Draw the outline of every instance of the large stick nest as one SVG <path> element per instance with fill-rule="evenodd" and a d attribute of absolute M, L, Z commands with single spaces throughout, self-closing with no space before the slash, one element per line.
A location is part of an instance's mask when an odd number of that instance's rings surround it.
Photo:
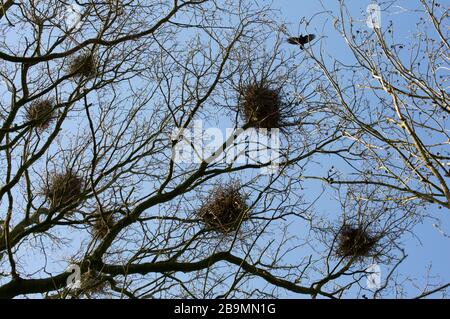
<path fill-rule="evenodd" d="M 245 196 L 241 194 L 239 183 L 235 182 L 230 182 L 232 183 L 219 185 L 213 189 L 208 198 L 197 212 L 198 216 L 202 219 L 208 230 L 214 230 L 225 234 L 238 230 L 242 222 L 248 216 L 248 207 L 246 203 Z"/>
<path fill-rule="evenodd" d="M 108 289 L 108 281 L 103 278 L 100 273 L 90 269 L 85 272 L 81 274 L 80 282 L 80 286 L 77 288 L 67 289 L 51 295 L 47 295 L 44 299 L 79 299 L 83 295 L 84 295 L 90 298 L 94 295 L 101 295 L 106 293 Z"/>
<path fill-rule="evenodd" d="M 50 202 L 51 202 L 53 206 L 58 206 L 62 204 L 66 204 L 70 202 L 74 201 L 80 198 L 82 192 L 83 182 L 81 178 L 76 175 L 73 171 L 70 170 L 64 173 L 53 173 L 50 178 L 49 182 L 45 190 L 45 195 Z"/>
<path fill-rule="evenodd" d="M 31 104 L 26 110 L 26 118 L 29 123 L 40 131 L 46 130 L 50 126 L 54 119 L 54 105 L 52 99 L 42 99 L 33 101 Z"/>
<path fill-rule="evenodd" d="M 280 95 L 280 90 L 271 88 L 269 85 L 262 83 L 255 83 L 242 87 L 239 91 L 239 109 L 245 121 L 250 127 L 271 129 L 274 128 L 279 128 L 283 126 L 283 117 L 282 112 L 283 104 Z"/>
<path fill-rule="evenodd" d="M 116 221 L 115 216 L 111 213 L 105 213 L 104 215 L 100 215 L 97 217 L 92 225 L 92 232 L 95 237 L 103 238 L 104 237 L 108 234 L 109 230 L 113 227 Z"/>
<path fill-rule="evenodd" d="M 76 78 L 94 78 L 97 74 L 97 62 L 95 57 L 92 53 L 88 52 L 89 53 L 83 53 L 76 57 L 71 60 L 69 67 L 69 73 Z"/>
<path fill-rule="evenodd" d="M 88 271 L 82 274 L 81 277 L 81 286 L 78 292 L 78 293 L 82 293 L 90 295 L 93 294 L 101 294 L 106 292 L 108 284 L 108 282 L 101 278 L 100 274 L 97 272 L 90 270 L 88 270 Z"/>
<path fill-rule="evenodd" d="M 366 226 L 360 225 L 344 225 L 340 230 L 337 239 L 337 248 L 336 253 L 339 257 L 346 258 L 354 257 L 355 258 L 360 258 L 374 256 L 376 253 L 376 246 L 380 237 L 370 234 Z"/>

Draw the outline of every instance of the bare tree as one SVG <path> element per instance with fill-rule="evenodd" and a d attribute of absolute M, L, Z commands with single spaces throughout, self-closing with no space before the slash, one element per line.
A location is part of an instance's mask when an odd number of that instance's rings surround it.
<path fill-rule="evenodd" d="M 302 50 L 286 51 L 284 29 L 279 27 L 277 14 L 268 6 L 244 0 L 223 2 L 210 0 L 173 1 L 109 0 L 67 4 L 61 1 L 4 1 L 1 12 L 0 75 L 3 81 L 0 115 L 1 186 L 0 191 L 1 226 L 0 241 L 0 298 L 11 298 L 23 295 L 56 298 L 106 297 L 127 298 L 186 297 L 190 298 L 277 297 L 291 293 L 332 298 L 361 294 L 370 263 L 381 262 L 393 265 L 393 272 L 406 256 L 398 241 L 421 217 L 416 213 L 422 203 L 400 197 L 407 192 L 448 206 L 448 196 L 438 178 L 443 172 L 442 158 L 426 157 L 415 150 L 435 151 L 415 134 L 412 120 L 403 109 L 402 92 L 381 78 L 384 90 L 396 98 L 400 124 L 410 128 L 402 141 L 391 142 L 391 137 L 383 137 L 382 143 L 394 143 L 396 151 L 407 154 L 401 168 L 385 153 L 382 163 L 396 175 L 365 174 L 370 182 L 340 181 L 331 170 L 326 182 L 351 186 L 337 188 L 333 202 L 337 210 L 332 216 L 322 213 L 318 204 L 324 198 L 329 186 L 313 184 L 320 176 L 317 165 L 334 157 L 374 164 L 382 151 L 368 146 L 362 136 L 376 137 L 376 123 L 365 123 L 352 108 L 334 76 L 306 44 Z M 255 144 L 239 138 L 252 129 L 271 132 L 270 138 L 281 132 L 278 156 L 248 161 L 254 151 L 268 146 L 259 140 Z M 186 141 L 199 120 L 205 126 L 234 129 L 219 145 Z M 424 94 L 436 93 L 432 101 L 442 108 L 447 100 L 447 94 L 425 80 L 424 92 L 405 96 L 417 102 L 428 101 Z M 405 187 L 403 173 L 417 178 L 427 170 L 437 179 Z M 184 150 L 192 150 L 192 160 L 178 161 L 176 152 L 182 144 Z M 422 130 L 433 130 L 428 118 L 420 123 Z M 382 32 L 374 33 L 384 49 Z M 424 164 L 414 170 L 411 160 Z M 345 105 L 345 117 L 336 107 Z M 406 132 L 390 128 L 389 133 Z"/>
<path fill-rule="evenodd" d="M 401 205 L 417 205 L 415 216 L 428 216 L 426 208 L 433 204 L 440 208 L 450 209 L 449 184 L 450 175 L 448 122 L 449 106 L 448 83 L 449 60 L 448 30 L 449 8 L 435 1 L 421 1 L 406 3 L 410 8 L 403 8 L 401 1 L 384 1 L 372 15 L 358 17 L 342 0 L 337 14 L 328 10 L 324 13 L 330 17 L 335 29 L 347 45 L 346 49 L 352 58 L 344 60 L 326 54 L 326 49 L 322 46 L 317 50 L 307 50 L 309 59 L 322 74 L 320 98 L 330 111 L 344 121 L 342 135 L 347 141 L 350 151 L 342 157 L 342 166 L 319 178 L 341 192 L 343 188 L 354 194 L 354 189 L 377 189 L 378 194 L 370 200 L 378 202 L 392 202 Z M 403 14 L 412 17 L 411 26 L 417 27 L 413 34 L 406 35 L 404 30 L 409 27 L 397 24 L 388 18 L 394 14 Z M 420 296 L 427 296 L 429 290 L 434 293 L 447 290 L 448 282 L 431 289 L 426 288 Z M 358 198 L 364 198 L 368 193 L 362 193 Z M 430 216 L 438 220 L 438 216 Z"/>
<path fill-rule="evenodd" d="M 355 64 L 347 65 L 335 60 L 333 67 L 318 56 L 311 55 L 326 78 L 329 90 L 323 93 L 328 104 L 333 106 L 336 114 L 347 119 L 349 124 L 343 133 L 348 139 L 354 142 L 355 156 L 348 161 L 360 161 L 364 163 L 364 170 L 359 170 L 352 181 L 336 178 L 331 183 L 374 184 L 402 191 L 404 201 L 413 200 L 426 201 L 449 209 L 449 153 L 447 149 L 449 138 L 447 130 L 449 106 L 448 85 L 448 30 L 443 29 L 450 10 L 434 1 L 419 1 L 421 5 L 420 16 L 416 24 L 417 31 L 408 42 L 398 40 L 395 33 L 400 29 L 391 23 L 385 27 L 369 29 L 363 24 L 354 22 L 344 2 L 341 6 L 341 13 L 334 17 L 336 29 L 342 36 L 354 57 Z M 387 1 L 386 8 L 395 7 L 396 1 Z M 345 81 L 340 80 L 342 74 L 346 74 Z"/>

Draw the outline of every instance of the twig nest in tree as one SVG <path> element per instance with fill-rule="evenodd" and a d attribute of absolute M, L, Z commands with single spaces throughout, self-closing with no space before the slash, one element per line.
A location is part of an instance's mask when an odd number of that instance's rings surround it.
<path fill-rule="evenodd" d="M 74 298 L 78 298 L 82 295 L 86 295 L 90 297 L 95 294 L 105 294 L 108 287 L 109 281 L 105 279 L 100 272 L 90 269 L 82 273 L 79 279 L 80 280 L 79 285 L 70 289 L 66 289 L 55 294 L 46 296 L 45 299 L 65 299 L 68 297 Z M 73 264 L 77 264 L 78 266 L 80 265 L 74 262 Z"/>
<path fill-rule="evenodd" d="M 32 102 L 30 106 L 26 110 L 26 117 L 27 121 L 29 121 L 32 126 L 36 128 L 40 131 L 42 131 L 48 128 L 54 119 L 54 105 L 52 99 L 43 99 L 37 100 Z"/>
<path fill-rule="evenodd" d="M 280 90 L 271 88 L 267 85 L 263 83 L 254 83 L 241 88 L 239 92 L 239 109 L 246 123 L 255 128 L 265 128 L 269 129 L 274 128 L 280 128 L 282 125 L 282 113 L 281 115 L 282 102 L 280 96 Z"/>
<path fill-rule="evenodd" d="M 360 258 L 374 256 L 375 254 L 375 248 L 379 238 L 369 233 L 366 226 L 361 225 L 344 225 L 341 229 L 338 235 L 337 242 L 337 247 L 336 254 L 340 257 L 344 258 L 351 257 Z"/>
<path fill-rule="evenodd" d="M 51 202 L 53 206 L 58 206 L 62 204 L 66 204 L 70 202 L 74 201 L 80 197 L 82 192 L 83 183 L 82 179 L 70 170 L 64 173 L 54 173 L 50 178 L 50 180 L 45 191 L 46 198 Z"/>
<path fill-rule="evenodd" d="M 110 227 L 111 229 L 114 225 L 116 220 L 115 219 L 113 214 L 109 213 L 104 213 L 106 214 L 97 216 L 93 224 L 92 225 L 92 232 L 95 237 L 103 238 L 104 237 L 108 234 Z"/>
<path fill-rule="evenodd" d="M 238 229 L 243 221 L 248 215 L 248 207 L 245 198 L 240 191 L 240 186 L 238 182 L 232 182 L 227 184 L 217 186 L 213 189 L 208 198 L 197 212 L 198 216 L 201 218 L 208 229 L 218 231 L 224 233 L 229 233 Z"/>
<path fill-rule="evenodd" d="M 92 53 L 88 52 L 89 53 L 83 53 L 76 57 L 71 60 L 69 67 L 69 74 L 73 75 L 76 78 L 91 78 L 96 76 L 97 72 L 97 62 L 95 57 Z"/>
<path fill-rule="evenodd" d="M 107 286 L 108 282 L 102 279 L 99 273 L 95 271 L 91 270 L 87 271 L 81 275 L 81 285 L 79 289 L 77 290 L 77 294 L 89 294 L 87 295 L 105 293 Z"/>

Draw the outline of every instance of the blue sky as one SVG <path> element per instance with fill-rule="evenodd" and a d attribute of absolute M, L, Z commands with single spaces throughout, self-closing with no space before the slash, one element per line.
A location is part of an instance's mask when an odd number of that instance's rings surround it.
<path fill-rule="evenodd" d="M 432 265 L 431 274 L 439 276 L 442 281 L 450 281 L 450 266 L 449 239 L 441 235 L 433 226 L 436 221 L 428 219 L 415 227 L 413 233 L 421 240 L 419 241 L 411 235 L 405 236 L 403 241 L 409 256 L 405 263 L 399 268 L 400 275 L 407 274 L 416 279 L 418 284 L 421 285 L 428 270 L 428 265 Z M 321 36 L 320 40 L 326 52 L 339 59 L 351 61 L 351 57 L 345 43 L 332 28 L 332 22 L 325 13 L 317 14 L 327 9 L 336 13 L 338 1 L 324 0 L 328 7 L 323 8 L 318 0 L 273 0 L 273 7 L 279 9 L 279 15 L 287 24 L 287 28 L 291 36 L 306 32 L 300 24 L 301 18 L 312 19 L 307 31 Z M 411 33 L 414 27 L 414 19 L 417 15 L 411 12 L 391 15 L 382 14 L 382 21 L 394 20 L 397 36 L 407 38 Z M 450 234 L 450 224 L 448 216 L 448 210 L 439 209 L 435 206 L 430 206 L 428 212 L 441 222 L 441 229 Z M 362 24 L 365 20 L 364 14 L 366 6 L 372 1 L 355 0 L 346 2 L 355 17 L 360 17 Z M 334 202 L 325 198 L 333 196 L 331 192 L 327 191 L 321 202 L 317 206 L 322 211 L 328 211 L 338 213 Z M 330 167 L 330 162 L 324 161 L 315 166 L 319 176 Z M 309 192 L 311 199 L 322 189 L 320 183 L 310 184 Z M 419 292 L 408 282 L 405 286 L 410 297 Z M 298 298 L 302 296 L 280 290 L 280 297 Z M 400 3 L 406 8 L 414 9 L 413 5 L 416 1 L 406 0 Z M 49 269 L 61 271 L 61 267 L 65 267 L 65 260 L 53 267 L 49 265 Z M 300 231 L 306 226 L 299 224 L 291 226 L 291 232 Z M 55 259 L 64 260 L 66 251 L 57 251 Z M 290 255 L 282 262 L 297 261 L 298 255 Z M 75 244 L 78 237 L 75 231 L 67 236 L 72 237 Z M 32 265 L 34 256 L 23 256 L 24 260 L 30 260 Z M 382 265 L 382 276 L 390 269 Z M 262 281 L 257 284 L 265 285 Z M 435 278 L 437 282 L 440 278 Z"/>

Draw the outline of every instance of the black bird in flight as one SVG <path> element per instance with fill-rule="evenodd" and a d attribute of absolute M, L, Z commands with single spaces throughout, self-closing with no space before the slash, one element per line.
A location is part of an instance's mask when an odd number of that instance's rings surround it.
<path fill-rule="evenodd" d="M 302 50 L 304 45 L 305 44 L 315 39 L 316 36 L 313 34 L 308 34 L 304 36 L 302 35 L 301 35 L 298 37 L 292 37 L 288 38 L 287 42 L 290 44 L 295 45 L 299 45 Z"/>

